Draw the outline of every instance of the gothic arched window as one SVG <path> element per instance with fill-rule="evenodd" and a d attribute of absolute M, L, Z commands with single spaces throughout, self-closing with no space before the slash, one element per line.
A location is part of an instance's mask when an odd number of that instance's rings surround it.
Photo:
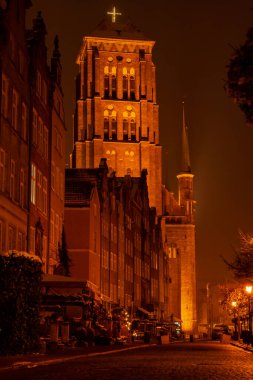
<path fill-rule="evenodd" d="M 135 98 L 135 70 L 136 69 L 132 68 L 130 70 L 130 99 L 134 100 Z"/>
<path fill-rule="evenodd" d="M 123 67 L 123 99 L 127 99 L 128 97 L 128 79 L 127 68 L 125 67 Z"/>
<path fill-rule="evenodd" d="M 110 67 L 106 66 L 104 68 L 104 97 L 107 98 L 109 97 L 109 68 Z"/>
<path fill-rule="evenodd" d="M 104 140 L 109 140 L 109 112 L 110 111 L 106 110 L 104 112 Z"/>
<path fill-rule="evenodd" d="M 130 122 L 130 126 L 131 140 L 134 141 L 136 140 L 136 125 L 135 116 L 135 112 L 131 112 L 130 117 L 131 118 Z"/>
<path fill-rule="evenodd" d="M 116 68 L 117 67 L 113 66 L 111 72 L 111 93 L 113 98 L 116 98 L 117 89 L 116 72 Z"/>
<path fill-rule="evenodd" d="M 112 140 L 117 140 L 117 126 L 116 111 L 113 110 L 111 113 L 111 136 Z"/>
<path fill-rule="evenodd" d="M 128 140 L 128 112 L 124 111 L 123 114 L 123 140 L 126 141 Z"/>

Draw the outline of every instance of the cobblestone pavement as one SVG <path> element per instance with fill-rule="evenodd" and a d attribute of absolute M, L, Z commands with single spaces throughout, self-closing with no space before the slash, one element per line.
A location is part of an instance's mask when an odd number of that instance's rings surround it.
<path fill-rule="evenodd" d="M 218 342 L 204 342 L 202 343 L 179 343 L 153 346 L 126 351 L 109 353 L 101 356 L 77 358 L 71 361 L 47 365 L 39 365 L 35 367 L 7 370 L 0 373 L 1 380 L 72 380 L 97 379 L 104 380 L 109 379 L 122 380 L 131 379 L 175 379 L 182 380 L 186 379 L 215 380 L 253 379 L 253 353 L 241 349 L 230 345 L 225 345 Z"/>

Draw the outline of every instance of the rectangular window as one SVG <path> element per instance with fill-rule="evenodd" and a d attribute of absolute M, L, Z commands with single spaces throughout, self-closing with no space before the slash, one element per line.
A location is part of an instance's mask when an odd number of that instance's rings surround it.
<path fill-rule="evenodd" d="M 12 117 L 11 119 L 12 125 L 16 131 L 18 128 L 18 94 L 16 90 L 14 89 L 13 88 L 12 97 Z"/>
<path fill-rule="evenodd" d="M 22 106 L 21 113 L 22 111 L 21 118 L 21 135 L 22 137 L 26 142 L 27 138 L 27 107 L 25 103 L 23 102 L 22 101 Z"/>
<path fill-rule="evenodd" d="M 43 137 L 43 154 L 46 159 L 48 158 L 48 130 L 46 126 L 44 124 Z"/>
<path fill-rule="evenodd" d="M 43 177 L 43 199 L 42 210 L 45 215 L 47 215 L 47 178 L 45 177 Z"/>
<path fill-rule="evenodd" d="M 31 204 L 32 202 L 35 206 L 36 200 L 36 167 L 32 162 L 31 171 Z"/>
<path fill-rule="evenodd" d="M 25 204 L 24 193 L 24 169 L 21 169 L 20 172 L 20 195 L 19 193 L 20 197 L 20 206 L 23 208 Z"/>
<path fill-rule="evenodd" d="M 30 227 L 30 240 L 29 238 L 30 243 L 29 252 L 33 254 L 35 254 L 35 229 L 34 227 Z"/>
<path fill-rule="evenodd" d="M 17 249 L 20 251 L 25 251 L 25 234 L 21 232 L 18 232 L 18 242 Z"/>
<path fill-rule="evenodd" d="M 4 117 L 7 117 L 8 115 L 8 95 L 9 85 L 7 77 L 3 74 L 2 77 L 2 92 L 1 107 L 1 111 Z"/>
<path fill-rule="evenodd" d="M 37 176 L 36 174 L 37 179 L 36 186 L 37 184 L 36 191 L 36 204 L 39 209 L 42 210 L 42 174 L 38 169 L 37 171 Z"/>
<path fill-rule="evenodd" d="M 16 248 L 16 235 L 15 228 L 13 226 L 9 226 L 8 231 L 8 250 L 12 250 Z"/>
<path fill-rule="evenodd" d="M 0 149 L 0 191 L 4 192 L 5 188 L 5 151 L 2 149 Z"/>
<path fill-rule="evenodd" d="M 10 177 L 10 197 L 13 201 L 15 197 L 15 182 L 16 168 L 15 161 L 13 160 L 11 160 L 11 164 Z"/>
<path fill-rule="evenodd" d="M 34 145 L 37 145 L 38 141 L 38 117 L 37 113 L 35 109 L 33 109 L 33 124 L 32 128 L 33 126 L 32 135 L 32 141 Z"/>

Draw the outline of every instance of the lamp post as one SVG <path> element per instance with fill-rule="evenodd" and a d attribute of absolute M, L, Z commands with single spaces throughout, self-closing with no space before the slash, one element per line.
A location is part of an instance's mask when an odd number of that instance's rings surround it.
<path fill-rule="evenodd" d="M 248 316 L 249 314 L 248 320 L 248 324 L 250 335 L 252 334 L 251 316 L 251 297 L 252 289 L 252 285 L 247 285 L 245 288 L 246 291 L 248 295 Z"/>
<path fill-rule="evenodd" d="M 233 308 L 233 318 L 234 316 L 233 320 L 235 329 L 234 337 L 235 339 L 239 339 L 240 337 L 240 333 L 239 328 L 237 333 L 238 316 L 237 318 L 236 316 L 236 311 L 237 303 L 236 301 L 232 301 L 231 304 Z"/>

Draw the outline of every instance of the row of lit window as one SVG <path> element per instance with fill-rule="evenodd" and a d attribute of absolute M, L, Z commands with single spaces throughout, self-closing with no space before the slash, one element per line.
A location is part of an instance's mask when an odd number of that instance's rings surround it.
<path fill-rule="evenodd" d="M 2 93 L 1 102 L 1 113 L 5 118 L 10 120 L 12 126 L 21 136 L 27 142 L 27 123 L 28 119 L 27 106 L 25 102 L 21 98 L 18 92 L 15 88 L 10 85 L 10 81 L 6 75 L 2 73 L 2 88 L 1 95 Z"/>
<path fill-rule="evenodd" d="M 0 147 L 0 191 L 5 192 L 9 188 L 9 194 L 10 198 L 14 201 L 19 202 L 21 207 L 25 207 L 25 172 L 23 167 L 18 169 L 18 165 L 16 161 L 12 158 L 8 163 L 6 158 L 7 156 L 6 152 Z"/>
<path fill-rule="evenodd" d="M 113 75 L 111 76 L 116 76 L 117 74 L 117 70 L 116 66 L 105 66 L 104 69 L 104 75 L 106 76 Z M 134 68 L 130 68 L 124 67 L 123 66 L 122 71 L 123 76 L 130 76 L 134 77 L 135 75 L 135 70 Z"/>

